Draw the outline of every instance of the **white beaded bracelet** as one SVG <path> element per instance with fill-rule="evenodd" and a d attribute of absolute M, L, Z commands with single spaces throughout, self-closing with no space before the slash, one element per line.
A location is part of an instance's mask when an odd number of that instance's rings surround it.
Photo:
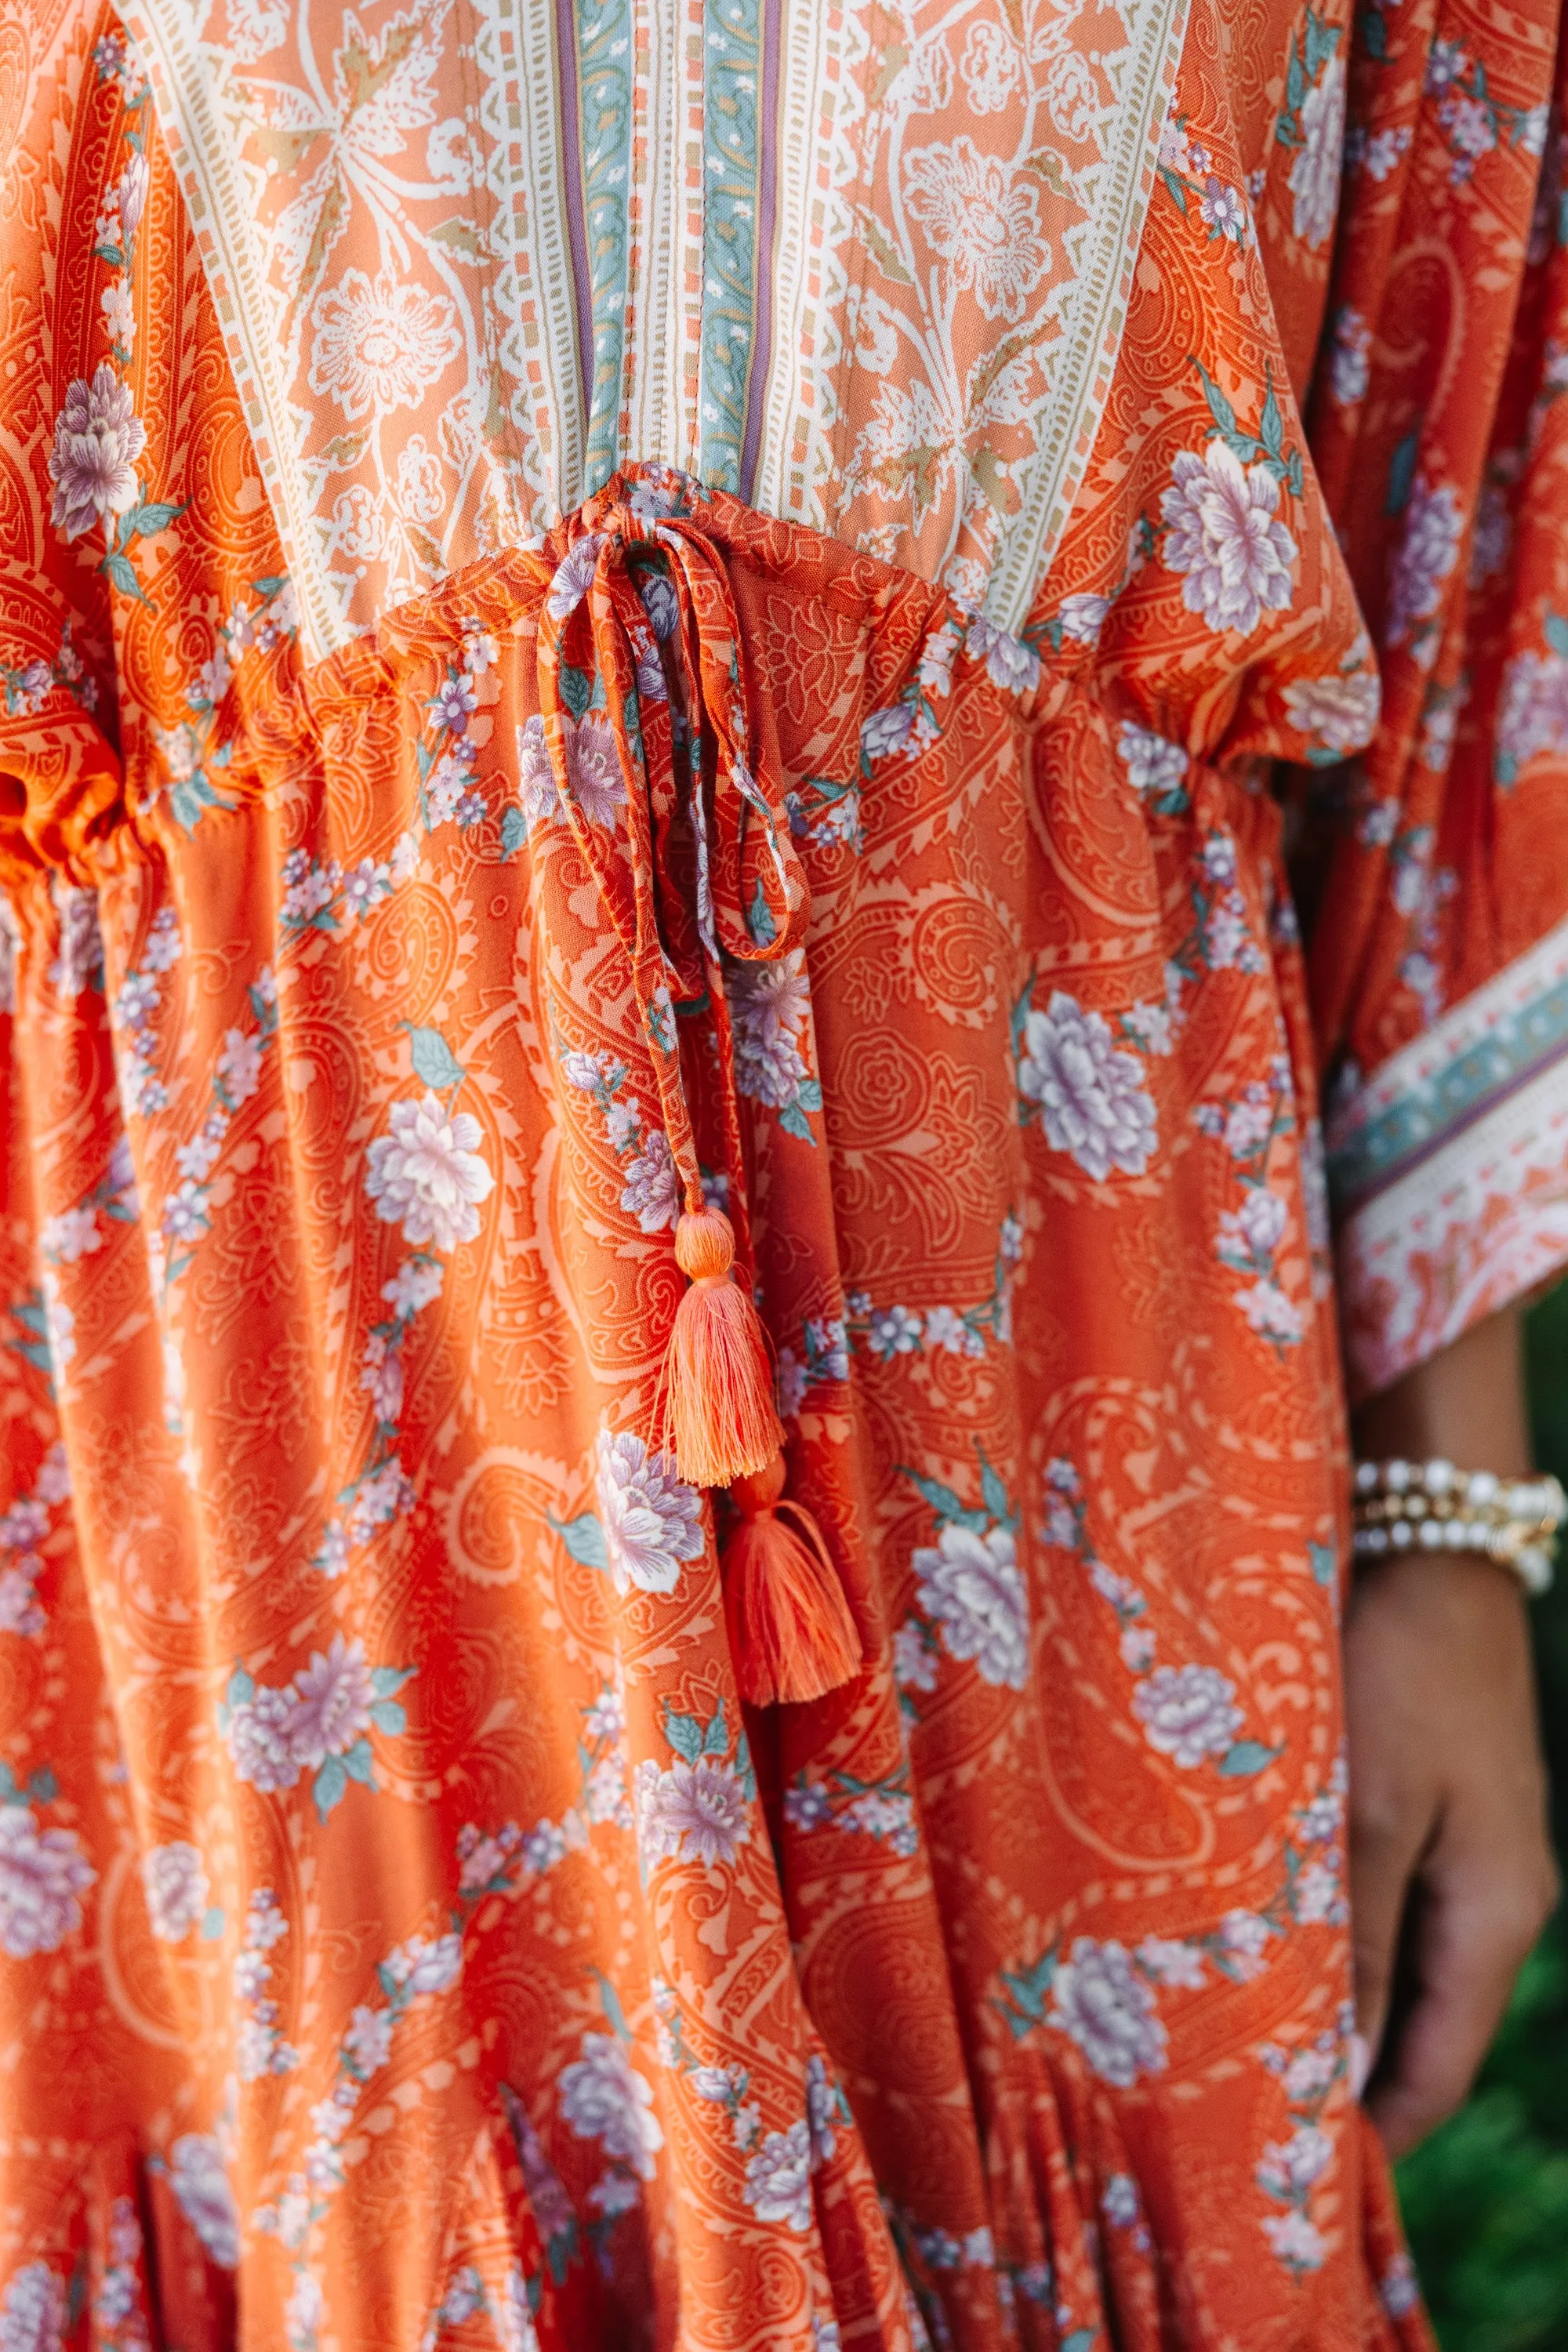
<path fill-rule="evenodd" d="M 1543 1593 L 1552 1584 L 1556 1532 L 1568 1514 L 1568 1497 L 1555 1476 L 1508 1480 L 1486 1470 L 1465 1473 L 1440 1457 L 1418 1465 L 1397 1459 L 1357 1464 L 1354 1475 L 1353 1546 L 1356 1557 L 1368 1559 L 1414 1549 L 1478 1552 L 1511 1570 L 1530 1594 Z"/>

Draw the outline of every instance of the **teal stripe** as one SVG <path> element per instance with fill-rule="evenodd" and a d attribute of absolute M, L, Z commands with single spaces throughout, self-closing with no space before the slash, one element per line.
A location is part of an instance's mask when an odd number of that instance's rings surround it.
<path fill-rule="evenodd" d="M 575 15 L 581 167 L 588 266 L 592 340 L 584 488 L 588 494 L 601 488 L 617 466 L 629 276 L 627 212 L 632 141 L 634 52 L 632 11 L 625 0 L 580 0 Z"/>
<path fill-rule="evenodd" d="M 1568 1047 L 1568 979 L 1564 979 L 1490 1030 L 1417 1088 L 1397 1097 L 1328 1156 L 1330 1192 L 1338 1209 L 1348 1208 L 1403 1173 L 1407 1164 L 1428 1154 Z"/>
<path fill-rule="evenodd" d="M 749 382 L 754 348 L 762 157 L 763 0 L 706 0 L 704 287 L 700 384 L 700 474 L 707 485 L 740 493 Z"/>

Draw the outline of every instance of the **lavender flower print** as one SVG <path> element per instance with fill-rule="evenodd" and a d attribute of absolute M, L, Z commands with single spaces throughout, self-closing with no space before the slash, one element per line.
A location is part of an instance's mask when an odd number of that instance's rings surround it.
<path fill-rule="evenodd" d="M 1364 397 L 1370 383 L 1371 331 L 1362 314 L 1350 305 L 1341 305 L 1333 315 L 1329 365 L 1329 390 L 1333 400 L 1341 406 L 1353 407 Z"/>
<path fill-rule="evenodd" d="M 392 1106 L 389 1134 L 370 1144 L 365 1186 L 383 1221 L 399 1224 L 407 1242 L 448 1251 L 477 1237 L 480 1228 L 479 1207 L 494 1188 L 494 1175 L 478 1151 L 483 1135 L 479 1120 L 468 1112 L 449 1112 L 433 1091 Z"/>
<path fill-rule="evenodd" d="M 239 2259 L 239 2217 L 221 2144 L 214 2135 L 186 2134 L 176 2140 L 171 2149 L 168 2174 L 170 2184 L 181 2207 L 212 2260 L 222 2268 L 236 2269 Z"/>
<path fill-rule="evenodd" d="M 1313 250 L 1324 246 L 1332 232 L 1338 209 L 1345 123 L 1347 68 L 1343 47 L 1339 47 L 1300 106 L 1300 120 L 1302 142 L 1292 162 L 1288 182 L 1293 199 L 1293 232 Z"/>
<path fill-rule="evenodd" d="M 811 1007 L 804 950 L 795 949 L 784 958 L 738 965 L 725 976 L 732 1016 L 736 1085 L 742 1094 L 779 1110 L 795 1101 L 810 1072 L 802 1050 L 803 1034 Z"/>
<path fill-rule="evenodd" d="M 665 1771 L 650 1759 L 643 1760 L 637 1773 L 637 1816 L 640 1850 L 648 1869 L 666 1859 L 689 1861 L 708 1868 L 734 1863 L 740 1846 L 751 1839 L 746 1806 L 738 1775 L 727 1763 L 701 1759 L 694 1765 L 679 1759 Z"/>
<path fill-rule="evenodd" d="M 1030 1008 L 1022 1014 L 1018 1050 L 1018 1088 L 1026 1105 L 1037 1106 L 1050 1147 L 1067 1152 L 1093 1181 L 1103 1182 L 1114 1169 L 1130 1175 L 1142 1175 L 1157 1141 L 1155 1105 L 1143 1082 L 1143 1068 L 1136 1056 L 1117 1047 L 1110 1027 L 1100 1013 L 1086 1011 L 1072 995 L 1058 989 L 1045 1013 Z"/>
<path fill-rule="evenodd" d="M 31 1807 L 11 1801 L 0 1808 L 0 1949 L 17 1960 L 56 1950 L 82 1925 L 82 1899 L 97 1876 L 72 1831 L 63 1828 L 40 1829 Z"/>
<path fill-rule="evenodd" d="M 123 516 L 137 507 L 141 491 L 135 467 L 146 446 L 146 429 L 134 412 L 132 394 L 108 362 L 101 362 L 90 382 L 80 378 L 71 383 L 56 424 L 47 473 L 55 485 L 51 521 L 68 541 L 77 539 L 97 523 Z"/>
<path fill-rule="evenodd" d="M 1053 2003 L 1046 2021 L 1077 2043 L 1093 2072 L 1118 2089 L 1128 2089 L 1143 2075 L 1162 2071 L 1166 2063 L 1167 2032 L 1157 2015 L 1153 1993 L 1136 1969 L 1131 1957 L 1119 1942 L 1079 1937 L 1074 1941 L 1069 1958 L 1058 1964 L 1052 1982 Z"/>
<path fill-rule="evenodd" d="M 1408 645 L 1415 657 L 1427 667 L 1436 652 L 1433 622 L 1439 607 L 1443 584 L 1457 563 L 1465 521 L 1457 491 L 1448 485 L 1432 482 L 1418 469 L 1410 484 L 1403 534 L 1391 563 L 1384 641 L 1391 649 Z"/>
<path fill-rule="evenodd" d="M 625 1165 L 625 1181 L 619 1205 L 637 1219 L 643 1233 L 657 1233 L 678 1223 L 681 1206 L 680 1181 L 663 1129 L 648 1128 L 642 1136 L 642 1150 Z M 616 1125 L 612 1116 L 610 1127 L 612 1140 L 616 1139 Z"/>
<path fill-rule="evenodd" d="M 803 2232 L 810 2227 L 812 2210 L 810 2183 L 811 2143 L 808 2123 L 800 2119 L 785 2132 L 770 2132 L 748 2164 L 743 2196 L 761 2221 L 786 2223 L 791 2229 Z"/>
<path fill-rule="evenodd" d="M 1312 679 L 1292 681 L 1282 695 L 1293 726 L 1335 759 L 1344 757 L 1366 745 L 1376 730 L 1381 702 L 1380 680 L 1374 668 L 1368 667 Z"/>
<path fill-rule="evenodd" d="M 1011 1528 L 999 1525 L 984 1533 L 952 1519 L 942 1527 L 936 1546 L 917 1548 L 911 1558 L 920 1602 L 938 1628 L 944 1645 L 954 1659 L 973 1661 L 983 1680 L 992 1685 L 1024 1689 L 1028 1675 L 1029 1638 L 1026 1595 Z"/>
<path fill-rule="evenodd" d="M 64 2352 L 67 2303 L 66 2282 L 43 2261 L 35 2261 L 18 2268 L 8 2283 L 0 2307 L 0 2352 Z"/>
<path fill-rule="evenodd" d="M 142 1873 L 149 1921 L 154 1937 L 168 1943 L 182 1943 L 202 1921 L 208 1906 L 208 1880 L 198 1850 L 187 1842 L 178 1841 L 148 1849 L 142 1858 Z"/>
<path fill-rule="evenodd" d="M 1182 602 L 1215 632 L 1251 635 L 1266 610 L 1289 611 L 1292 599 L 1291 569 L 1299 552 L 1295 541 L 1278 514 L 1280 483 L 1265 464 L 1244 467 L 1221 438 L 1215 438 L 1202 454 L 1180 452 L 1173 461 L 1172 484 L 1162 495 L 1162 515 L 1168 527 L 1162 557 L 1168 569 L 1185 576 Z"/>
<path fill-rule="evenodd" d="M 1159 1666 L 1137 1685 L 1131 1700 L 1132 1711 L 1143 1727 L 1150 1746 L 1184 1769 L 1195 1769 L 1210 1756 L 1223 1756 L 1231 1749 L 1245 1718 L 1242 1710 L 1235 1705 L 1235 1685 L 1215 1668 L 1192 1664 L 1181 1667 Z"/>
<path fill-rule="evenodd" d="M 597 1441 L 596 1484 L 609 1572 L 618 1593 L 631 1589 L 665 1594 L 677 1589 L 681 1563 L 701 1557 L 705 1540 L 700 1493 L 680 1480 L 673 1465 L 661 1453 L 650 1453 L 635 1432 L 601 1432 Z"/>
<path fill-rule="evenodd" d="M 566 765 L 575 803 L 590 824 L 609 830 L 615 826 L 618 810 L 626 803 L 626 788 L 614 731 L 607 722 L 591 716 L 566 736 Z"/>
<path fill-rule="evenodd" d="M 643 2181 L 654 2179 L 657 2155 L 664 2144 L 662 2129 L 653 2110 L 653 2093 L 648 2082 L 635 2067 L 621 2042 L 613 2036 L 588 2030 L 582 2035 L 579 2058 L 563 2068 L 557 2086 L 562 2115 L 573 2132 L 580 2138 L 598 2138 L 608 2158 L 627 2165 Z"/>
<path fill-rule="evenodd" d="M 1182 746 L 1144 727 L 1127 720 L 1120 728 L 1116 744 L 1131 786 L 1159 807 L 1180 795 L 1179 805 L 1185 805 L 1184 783 L 1189 756 Z"/>

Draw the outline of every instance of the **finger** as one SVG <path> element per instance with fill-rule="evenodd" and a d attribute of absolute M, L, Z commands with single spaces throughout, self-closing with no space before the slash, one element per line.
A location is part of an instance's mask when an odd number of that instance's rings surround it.
<path fill-rule="evenodd" d="M 1397 1792 L 1353 1791 L 1349 1840 L 1349 1868 L 1357 2030 L 1365 2045 L 1367 2070 L 1375 2064 L 1387 2018 L 1400 1932 L 1410 1888 L 1431 1828 L 1431 1811 L 1425 1805 Z"/>
<path fill-rule="evenodd" d="M 1503 2014 L 1517 1972 L 1548 1915 L 1544 1884 L 1531 1879 L 1501 1882 L 1489 1864 L 1453 1880 L 1435 1867 L 1421 1910 L 1415 1956 L 1420 1989 L 1368 2104 L 1392 2158 L 1401 2158 L 1462 2105 Z"/>

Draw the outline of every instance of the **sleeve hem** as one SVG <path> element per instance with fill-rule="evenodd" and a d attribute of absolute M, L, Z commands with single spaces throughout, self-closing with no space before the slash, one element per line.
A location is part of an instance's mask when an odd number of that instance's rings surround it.
<path fill-rule="evenodd" d="M 1336 1211 L 1341 1305 L 1348 1381 L 1352 1402 L 1382 1390 L 1474 1324 L 1512 1302 L 1568 1265 L 1568 920 L 1382 1066 L 1334 1115 L 1328 1137 L 1330 1185 Z"/>

